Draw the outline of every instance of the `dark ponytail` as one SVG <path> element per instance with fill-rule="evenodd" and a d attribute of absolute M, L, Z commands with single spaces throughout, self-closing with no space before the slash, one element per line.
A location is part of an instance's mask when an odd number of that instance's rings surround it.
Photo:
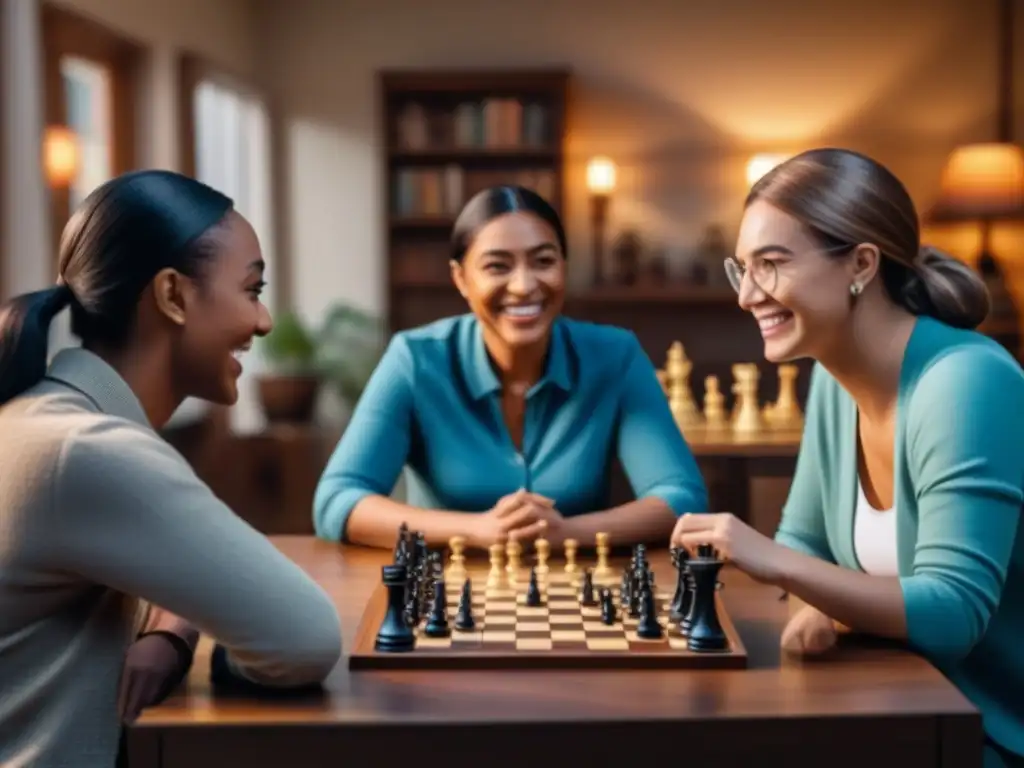
<path fill-rule="evenodd" d="M 51 322 L 56 315 L 69 304 L 72 298 L 72 291 L 65 285 L 58 285 L 47 289 L 18 296 L 0 307 L 0 405 L 19 395 L 40 381 L 45 374 L 48 360 L 48 345 Z"/>

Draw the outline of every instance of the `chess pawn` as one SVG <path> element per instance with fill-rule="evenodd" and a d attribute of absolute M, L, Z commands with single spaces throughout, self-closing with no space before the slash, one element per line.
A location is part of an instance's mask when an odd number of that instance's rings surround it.
<path fill-rule="evenodd" d="M 584 579 L 580 597 L 580 601 L 581 605 L 589 607 L 597 605 L 597 601 L 595 597 L 594 590 L 593 575 L 591 569 L 587 569 L 584 575 Z"/>
<path fill-rule="evenodd" d="M 545 576 L 549 571 L 549 567 L 547 563 L 550 552 L 550 547 L 549 543 L 546 539 L 540 538 L 534 542 L 536 557 L 535 571 L 538 576 Z"/>
<path fill-rule="evenodd" d="M 574 539 L 566 539 L 563 543 L 565 561 L 564 572 L 571 575 L 575 575 L 578 570 L 576 563 L 576 556 L 578 549 L 578 541 Z"/>
<path fill-rule="evenodd" d="M 446 637 L 450 634 L 450 630 L 447 613 L 447 600 L 444 580 L 437 580 L 434 585 L 432 607 L 427 619 L 424 629 L 424 634 L 433 638 Z"/>
<path fill-rule="evenodd" d="M 448 571 L 445 578 L 452 583 L 457 583 L 461 581 L 465 578 L 465 557 L 464 553 L 465 545 L 465 538 L 461 536 L 454 536 L 449 541 L 449 547 L 451 552 Z"/>
<path fill-rule="evenodd" d="M 779 390 L 778 397 L 771 411 L 771 424 L 775 429 L 801 431 L 803 424 L 803 417 L 796 397 L 796 379 L 799 373 L 797 366 L 790 364 L 783 364 L 778 367 Z"/>
<path fill-rule="evenodd" d="M 506 547 L 506 556 L 507 560 L 505 569 L 510 584 L 516 582 L 518 578 L 518 573 L 521 566 L 522 544 L 514 539 L 507 542 Z"/>
<path fill-rule="evenodd" d="M 497 587 L 502 584 L 503 574 L 503 563 L 504 545 L 497 543 L 489 546 L 489 555 L 490 569 L 487 580 L 487 587 Z"/>
<path fill-rule="evenodd" d="M 644 583 L 641 587 L 640 598 L 640 613 L 638 625 L 636 630 L 638 638 L 648 640 L 660 639 L 663 635 L 663 629 L 658 619 L 653 591 L 648 583 Z"/>
<path fill-rule="evenodd" d="M 725 406 L 725 395 L 721 392 L 718 377 L 710 374 L 705 380 L 704 415 L 708 429 L 723 429 L 728 427 L 729 421 Z"/>
<path fill-rule="evenodd" d="M 605 532 L 598 532 L 595 536 L 595 541 L 597 557 L 597 563 L 594 569 L 594 576 L 599 579 L 607 579 L 612 573 L 608 560 L 610 552 L 610 545 L 609 534 Z"/>
<path fill-rule="evenodd" d="M 615 624 L 617 620 L 617 613 L 611 590 L 606 587 L 601 589 L 600 593 L 601 611 L 601 622 L 607 626 L 611 626 Z"/>
<path fill-rule="evenodd" d="M 736 380 L 732 388 L 737 400 L 736 413 L 733 425 L 734 432 L 742 434 L 748 434 L 760 432 L 764 427 L 763 417 L 758 404 L 758 384 L 760 375 L 756 365 L 749 364 L 733 365 L 733 373 Z"/>
<path fill-rule="evenodd" d="M 468 631 L 475 628 L 475 619 L 472 612 L 472 589 L 471 580 L 467 578 L 464 583 L 462 590 L 455 620 L 455 628 L 461 631 Z"/>

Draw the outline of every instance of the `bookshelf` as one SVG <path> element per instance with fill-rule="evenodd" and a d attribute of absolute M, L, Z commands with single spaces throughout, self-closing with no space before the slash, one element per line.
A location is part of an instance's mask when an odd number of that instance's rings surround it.
<path fill-rule="evenodd" d="M 463 301 L 451 284 L 448 259 L 449 236 L 455 219 L 463 204 L 481 189 L 500 184 L 517 184 L 532 188 L 549 200 L 560 213 L 564 211 L 564 146 L 566 110 L 570 77 L 568 70 L 436 71 L 383 71 L 379 77 L 384 137 L 384 170 L 388 324 L 394 332 L 466 310 Z"/>

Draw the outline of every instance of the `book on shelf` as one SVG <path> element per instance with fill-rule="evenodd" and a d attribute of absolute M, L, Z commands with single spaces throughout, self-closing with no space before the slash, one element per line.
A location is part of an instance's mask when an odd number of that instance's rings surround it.
<path fill-rule="evenodd" d="M 549 169 L 491 170 L 467 170 L 456 164 L 448 164 L 440 168 L 404 168 L 396 171 L 392 215 L 399 218 L 407 217 L 435 217 L 449 220 L 457 215 L 467 200 L 480 191 L 491 186 L 508 185 L 522 186 L 531 189 L 554 204 L 556 189 L 555 172 Z"/>
<path fill-rule="evenodd" d="M 417 102 L 409 102 L 400 109 L 397 121 L 396 142 L 398 150 L 407 152 L 426 151 L 439 148 L 454 149 L 543 149 L 551 145 L 551 128 L 548 110 L 544 105 L 535 101 L 525 101 L 515 98 L 494 97 L 475 101 L 462 101 L 452 109 L 429 108 Z"/>

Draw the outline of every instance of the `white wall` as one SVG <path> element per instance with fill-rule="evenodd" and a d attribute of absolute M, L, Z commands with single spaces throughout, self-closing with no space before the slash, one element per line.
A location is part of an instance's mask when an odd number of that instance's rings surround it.
<path fill-rule="evenodd" d="M 289 119 L 285 152 L 288 181 L 289 250 L 298 309 L 314 319 L 336 298 L 383 310 L 384 291 L 381 174 L 374 72 L 383 67 L 570 65 L 578 75 L 570 114 L 569 229 L 580 252 L 588 251 L 583 167 L 590 154 L 609 154 L 620 164 L 622 188 L 613 203 L 613 224 L 633 224 L 671 247 L 693 247 L 707 223 L 734 225 L 744 190 L 744 165 L 752 152 L 798 150 L 810 144 L 834 142 L 872 152 L 904 178 L 922 206 L 934 197 L 944 156 L 957 142 L 991 135 L 995 97 L 995 3 L 958 0 L 822 0 L 814 4 L 796 0 L 642 0 L 523 0 L 502 3 L 473 0 L 256 0 L 261 74 Z M 586 253 L 573 254 L 575 283 L 588 279 Z M 1019 79 L 1024 79 L 1024 60 L 1019 60 Z"/>

